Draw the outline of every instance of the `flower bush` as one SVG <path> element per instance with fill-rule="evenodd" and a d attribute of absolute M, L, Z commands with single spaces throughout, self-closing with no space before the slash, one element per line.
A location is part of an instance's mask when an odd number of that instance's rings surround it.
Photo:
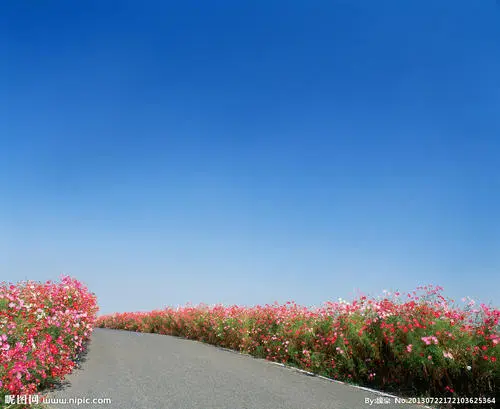
<path fill-rule="evenodd" d="M 500 310 L 482 304 L 476 308 L 473 300 L 463 299 L 464 304 L 458 305 L 442 296 L 442 288 L 429 285 L 404 295 L 397 292 L 376 298 L 361 296 L 349 303 L 345 301 L 325 303 L 321 308 L 309 309 L 289 302 L 284 305 L 275 304 L 250 308 L 199 305 L 195 307 L 189 305 L 179 309 L 168 308 L 147 313 L 122 313 L 98 317 L 96 326 L 101 327 L 173 335 L 201 341 L 290 365 L 335 379 L 409 396 L 450 397 L 495 397 L 500 387 L 500 369 L 497 361 L 500 357 Z"/>
<path fill-rule="evenodd" d="M 65 375 L 71 372 L 75 364 L 74 359 L 84 350 L 86 342 L 92 333 L 98 309 L 96 298 L 81 282 L 63 275 L 60 283 L 38 283 L 30 281 L 16 284 L 0 282 L 0 406 L 4 403 L 4 395 L 31 395 L 51 385 L 56 381 L 64 379 Z"/>

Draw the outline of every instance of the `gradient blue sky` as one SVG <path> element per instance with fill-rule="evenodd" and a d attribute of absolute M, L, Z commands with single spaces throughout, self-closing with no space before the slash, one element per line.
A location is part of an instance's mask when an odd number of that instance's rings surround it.
<path fill-rule="evenodd" d="M 500 280 L 500 5 L 495 1 L 216 1 L 52 1 L 36 2 L 11 0 L 0 5 L 0 281 L 57 279 L 62 272 L 77 277 L 98 295 L 102 313 L 144 310 L 199 302 L 250 305 L 294 300 L 302 305 L 318 305 L 327 300 L 353 297 L 357 290 L 378 296 L 385 289 L 409 290 L 426 283 L 441 285 L 450 297 L 470 296 L 498 305 Z"/>

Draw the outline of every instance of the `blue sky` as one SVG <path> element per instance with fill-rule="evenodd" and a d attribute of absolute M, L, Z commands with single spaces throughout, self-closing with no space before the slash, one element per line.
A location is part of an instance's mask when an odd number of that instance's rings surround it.
<path fill-rule="evenodd" d="M 145 310 L 196 302 L 250 305 L 294 300 L 302 305 L 318 305 L 327 300 L 353 297 L 357 290 L 378 296 L 385 289 L 409 290 L 427 282 L 443 286 L 450 297 L 470 296 L 498 305 L 500 278 L 500 183 L 498 163 L 500 152 L 500 6 L 494 1 L 265 1 L 224 1 L 143 2 L 99 1 L 2 2 L 0 23 L 0 281 L 57 279 L 62 272 L 77 277 L 98 295 L 102 313 Z"/>

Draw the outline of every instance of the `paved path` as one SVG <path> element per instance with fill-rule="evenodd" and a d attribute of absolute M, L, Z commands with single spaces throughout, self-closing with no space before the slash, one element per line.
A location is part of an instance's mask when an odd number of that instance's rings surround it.
<path fill-rule="evenodd" d="M 170 336 L 104 329 L 96 329 L 93 333 L 85 363 L 66 378 L 70 385 L 50 394 L 50 398 L 78 398 L 83 399 L 104 398 L 111 399 L 111 403 L 95 404 L 50 404 L 48 408 L 161 409 L 352 409 L 371 407 L 365 401 L 366 398 L 375 399 L 381 395 L 311 376 L 258 359 L 230 352 L 198 342 Z M 413 409 L 422 407 L 405 404 L 396 405 L 392 399 L 390 404 L 372 404 L 373 407 Z"/>

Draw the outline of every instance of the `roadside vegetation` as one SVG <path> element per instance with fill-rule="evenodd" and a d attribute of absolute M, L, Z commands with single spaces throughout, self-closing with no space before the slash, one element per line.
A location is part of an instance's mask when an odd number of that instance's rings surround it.
<path fill-rule="evenodd" d="M 362 296 L 351 302 L 342 301 L 325 303 L 321 308 L 312 309 L 299 306 L 292 302 L 250 308 L 200 305 L 175 309 L 171 307 L 146 313 L 122 313 L 99 317 L 96 325 L 100 327 L 177 336 L 209 343 L 306 370 L 329 378 L 393 393 L 398 396 L 440 398 L 428 406 L 494 407 L 500 386 L 500 324 L 500 310 L 466 298 L 459 304 L 443 296 L 441 287 L 429 285 L 407 294 L 387 293 L 377 298 Z M 481 402 L 465 402 L 470 398 L 482 398 Z"/>
<path fill-rule="evenodd" d="M 0 287 L 0 408 L 19 409 L 26 407 L 41 408 L 44 396 L 43 392 L 61 380 L 74 369 L 79 355 L 83 353 L 93 330 L 98 309 L 96 297 L 80 282 L 64 275 L 59 283 L 50 282 L 40 283 L 29 281 L 16 284 L 1 282 Z M 18 402 L 18 396 L 22 400 L 26 402 Z"/>
<path fill-rule="evenodd" d="M 79 281 L 64 275 L 58 283 L 23 282 L 16 284 L 0 283 L 0 409 L 42 408 L 44 393 L 71 373 L 79 356 L 83 354 L 94 327 L 108 328 L 177 336 L 200 341 L 302 369 L 337 380 L 388 392 L 404 397 L 441 398 L 441 402 L 427 402 L 428 406 L 455 407 L 495 407 L 500 385 L 500 310 L 465 297 L 460 304 L 444 297 L 442 288 L 429 285 L 407 294 L 388 293 L 376 298 L 361 296 L 352 301 L 327 302 L 320 308 L 301 307 L 293 302 L 253 307 L 190 305 L 180 308 L 170 307 L 145 313 L 118 313 L 99 317 L 96 297 Z M 31 405 L 8 401 L 11 395 L 39 397 Z M 467 402 L 471 398 L 480 400 Z"/>

